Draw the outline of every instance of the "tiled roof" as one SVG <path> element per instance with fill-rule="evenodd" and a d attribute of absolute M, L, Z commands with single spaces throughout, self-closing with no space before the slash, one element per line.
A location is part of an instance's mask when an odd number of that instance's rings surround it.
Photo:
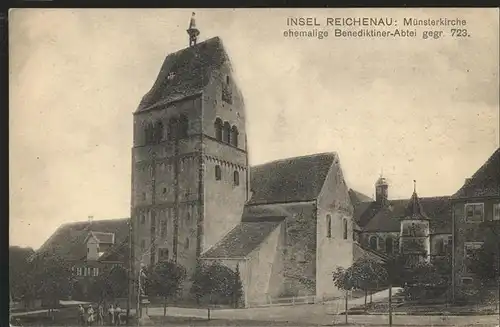
<path fill-rule="evenodd" d="M 383 263 L 387 260 L 387 256 L 379 252 L 368 249 L 363 247 L 359 244 L 354 242 L 353 247 L 353 257 L 357 260 L 363 258 L 371 259 L 379 263 Z"/>
<path fill-rule="evenodd" d="M 129 257 L 129 240 L 128 235 L 123 242 L 122 242 L 111 248 L 102 255 L 99 259 L 100 262 L 127 262 L 127 261 Z"/>
<path fill-rule="evenodd" d="M 415 190 L 407 205 L 405 211 L 405 218 L 414 219 L 428 219 L 420 200 Z"/>
<path fill-rule="evenodd" d="M 60 226 L 50 238 L 41 246 L 37 253 L 49 252 L 60 256 L 67 260 L 80 260 L 81 258 L 86 256 L 86 245 L 85 241 L 88 236 L 90 231 L 97 231 L 105 233 L 115 233 L 115 244 L 121 244 L 126 237 L 128 237 L 128 224 L 129 218 L 123 219 L 113 219 L 88 222 L 89 221 L 69 223 Z"/>
<path fill-rule="evenodd" d="M 157 79 L 151 89 L 143 98 L 136 112 L 144 111 L 155 105 L 174 101 L 181 98 L 199 93 L 209 82 L 212 72 L 220 67 L 224 62 L 229 60 L 222 43 L 220 37 L 214 37 L 190 47 L 180 50 L 167 56 L 158 75 Z"/>
<path fill-rule="evenodd" d="M 114 242 L 114 233 L 99 232 L 95 231 L 91 231 L 89 235 L 89 237 L 94 237 L 99 243 L 104 244 L 113 244 Z"/>
<path fill-rule="evenodd" d="M 259 220 L 251 221 L 253 220 L 243 221 L 232 230 L 219 242 L 211 248 L 202 254 L 202 258 L 243 258 L 247 256 L 261 244 L 282 222 L 284 218 L 278 217 L 271 217 L 265 221 Z"/>
<path fill-rule="evenodd" d="M 355 208 L 355 219 L 358 223 L 363 231 L 374 232 L 398 232 L 400 229 L 400 220 L 404 218 L 408 215 L 408 209 L 412 202 L 411 199 L 400 199 L 396 200 L 389 200 L 387 205 L 385 206 L 375 202 L 366 202 L 358 204 Z M 450 197 L 423 197 L 418 200 L 430 222 L 431 233 L 451 233 L 451 210 Z"/>
<path fill-rule="evenodd" d="M 453 198 L 461 198 L 493 196 L 500 196 L 500 148 L 498 148 L 490 157 L 464 185 L 453 195 Z"/>
<path fill-rule="evenodd" d="M 353 204 L 357 204 L 361 202 L 372 202 L 373 200 L 372 198 L 362 193 L 352 189 L 349 189 L 349 194 L 351 201 Z"/>
<path fill-rule="evenodd" d="M 250 186 L 252 194 L 249 204 L 279 203 L 309 201 L 317 198 L 323 186 L 326 177 L 333 163 L 338 161 L 336 153 L 322 153 L 313 155 L 290 158 L 276 161 L 252 167 L 250 172 L 251 182 Z"/>

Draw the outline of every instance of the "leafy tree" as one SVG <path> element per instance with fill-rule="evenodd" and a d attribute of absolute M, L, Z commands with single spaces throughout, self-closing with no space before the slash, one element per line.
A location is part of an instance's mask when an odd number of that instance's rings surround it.
<path fill-rule="evenodd" d="M 365 291 L 365 305 L 366 307 L 368 291 L 378 286 L 383 283 L 387 280 L 387 273 L 383 266 L 377 262 L 371 259 L 367 258 L 362 258 L 353 263 L 352 269 L 354 288 Z"/>
<path fill-rule="evenodd" d="M 38 255 L 31 260 L 30 267 L 32 270 L 32 285 L 34 288 L 35 294 L 49 305 L 49 308 L 53 308 L 57 306 L 60 299 L 68 297 L 73 283 L 71 268 L 63 259 L 57 256 L 48 254 L 47 253 Z"/>
<path fill-rule="evenodd" d="M 95 278 L 90 286 L 90 294 L 92 299 L 97 301 L 110 300 L 127 296 L 128 288 L 128 278 L 127 271 L 122 265 L 114 265 L 112 266 L 107 266 L 102 269 L 99 275 Z"/>
<path fill-rule="evenodd" d="M 237 301 L 237 297 L 241 298 L 242 290 L 240 294 L 242 288 L 239 276 L 239 272 L 234 272 L 227 267 L 219 263 L 214 263 L 209 265 L 205 264 L 200 264 L 197 268 L 192 278 L 193 284 L 191 288 L 191 292 L 197 300 L 198 304 L 202 298 L 208 297 L 210 302 L 214 304 L 228 303 L 235 304 L 234 301 Z"/>
<path fill-rule="evenodd" d="M 15 246 L 11 246 L 9 249 L 9 284 L 10 294 L 14 301 L 19 300 L 24 300 L 28 302 L 34 298 L 35 294 L 31 284 L 32 282 L 32 269 L 30 268 L 30 264 L 28 260 L 35 252 L 32 248 L 23 248 Z"/>
<path fill-rule="evenodd" d="M 475 252 L 472 258 L 470 263 L 470 267 L 472 272 L 477 275 L 484 285 L 488 285 L 492 283 L 499 275 L 499 270 L 497 257 L 499 249 L 498 248 L 497 241 L 493 241 L 492 239 L 488 239 L 485 243 L 483 243 L 482 247 Z"/>
<path fill-rule="evenodd" d="M 199 305 L 201 300 L 203 296 L 206 291 L 206 285 L 205 287 L 206 281 L 204 280 L 205 274 L 204 276 L 204 271 L 207 269 L 205 264 L 201 262 L 198 262 L 195 268 L 195 270 L 191 278 L 192 284 L 190 291 L 191 295 L 195 298 L 197 304 Z"/>
<path fill-rule="evenodd" d="M 167 298 L 177 295 L 181 288 L 186 275 L 186 269 L 182 266 L 177 264 L 173 261 L 169 261 L 165 262 L 159 262 L 152 268 L 150 273 L 146 282 L 146 287 L 148 295 L 160 296 Z"/>
<path fill-rule="evenodd" d="M 340 289 L 345 291 L 345 323 L 348 324 L 348 292 L 355 288 L 355 284 L 353 274 L 354 276 L 352 266 L 346 269 L 342 267 L 338 267 L 333 273 L 332 278 L 335 286 Z"/>
<path fill-rule="evenodd" d="M 388 258 L 384 263 L 384 268 L 387 274 L 386 277 L 387 277 L 386 284 L 388 284 L 389 294 L 389 326 L 392 326 L 392 287 L 395 285 L 402 286 L 404 279 L 406 258 L 401 255 L 397 255 Z"/>

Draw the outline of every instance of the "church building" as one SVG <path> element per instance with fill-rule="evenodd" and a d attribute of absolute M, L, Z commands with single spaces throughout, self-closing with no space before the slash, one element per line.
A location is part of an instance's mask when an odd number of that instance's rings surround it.
<path fill-rule="evenodd" d="M 173 260 L 187 268 L 188 276 L 194 271 L 198 260 L 225 262 L 230 268 L 238 265 L 242 276 L 246 303 L 257 303 L 280 296 L 313 295 L 324 297 L 340 295 L 332 284 L 331 275 L 336 266 L 349 266 L 353 259 L 353 241 L 352 206 L 337 154 L 333 152 L 281 160 L 250 168 L 248 161 L 245 102 L 241 91 L 235 82 L 231 62 L 220 38 L 216 37 L 197 43 L 198 32 L 193 16 L 188 31 L 190 46 L 167 56 L 152 88 L 143 98 L 134 114 L 134 140 L 132 152 L 132 207 L 133 243 L 135 267 L 152 265 L 161 260 Z"/>

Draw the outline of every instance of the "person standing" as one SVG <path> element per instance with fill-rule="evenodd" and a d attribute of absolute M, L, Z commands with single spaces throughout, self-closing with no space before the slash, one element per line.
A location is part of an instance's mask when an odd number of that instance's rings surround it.
<path fill-rule="evenodd" d="M 112 325 L 116 324 L 115 323 L 115 312 L 113 304 L 110 304 L 110 306 L 108 310 L 109 322 Z"/>
<path fill-rule="evenodd" d="M 99 303 L 97 313 L 97 320 L 100 325 L 104 325 L 104 311 L 103 304 L 101 303 Z"/>
<path fill-rule="evenodd" d="M 81 304 L 80 304 L 78 308 L 79 322 L 80 325 L 85 325 L 85 310 Z"/>
<path fill-rule="evenodd" d="M 117 303 L 115 307 L 115 321 L 116 325 L 120 325 L 121 323 L 121 309 L 118 303 Z"/>
<path fill-rule="evenodd" d="M 95 313 L 93 308 L 90 304 L 87 312 L 88 316 L 88 325 L 91 326 L 92 326 L 92 325 L 94 321 L 94 313 Z"/>

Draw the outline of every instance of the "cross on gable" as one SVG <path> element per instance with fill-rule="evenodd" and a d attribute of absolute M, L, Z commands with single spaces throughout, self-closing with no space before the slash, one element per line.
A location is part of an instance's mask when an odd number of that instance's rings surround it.
<path fill-rule="evenodd" d="M 171 80 L 175 77 L 175 73 L 173 72 L 171 72 L 169 73 L 167 78 L 169 79 L 167 80 Z"/>

